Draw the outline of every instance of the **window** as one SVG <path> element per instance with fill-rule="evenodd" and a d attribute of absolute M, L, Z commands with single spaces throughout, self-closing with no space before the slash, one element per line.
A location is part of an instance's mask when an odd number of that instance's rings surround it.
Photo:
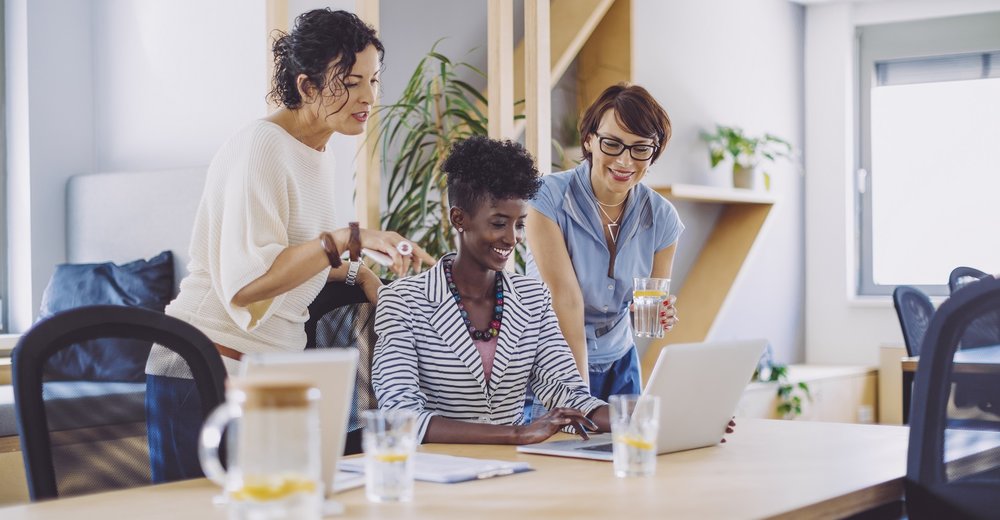
<path fill-rule="evenodd" d="M 1000 240 L 995 239 L 1000 223 L 1000 164 L 995 152 L 1000 141 L 1000 13 L 861 27 L 858 32 L 859 66 L 859 151 L 856 184 L 859 231 L 858 288 L 859 295 L 889 295 L 896 285 L 915 285 L 931 295 L 947 295 L 947 277 L 953 268 L 963 264 L 994 272 L 1000 264 Z"/>

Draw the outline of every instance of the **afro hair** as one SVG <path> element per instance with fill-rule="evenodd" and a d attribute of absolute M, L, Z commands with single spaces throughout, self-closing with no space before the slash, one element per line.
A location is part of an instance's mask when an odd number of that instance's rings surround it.
<path fill-rule="evenodd" d="M 541 183 L 533 158 L 520 144 L 507 140 L 495 140 L 482 136 L 474 136 L 454 143 L 441 168 L 447 175 L 447 186 L 450 205 L 474 214 L 483 202 L 511 199 L 531 200 L 536 195 Z"/>

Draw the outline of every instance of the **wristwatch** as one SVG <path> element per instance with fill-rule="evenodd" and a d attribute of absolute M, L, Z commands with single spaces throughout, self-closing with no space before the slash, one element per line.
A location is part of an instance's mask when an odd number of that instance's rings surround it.
<path fill-rule="evenodd" d="M 349 253 L 349 267 L 345 282 L 348 286 L 354 286 L 357 281 L 357 276 L 361 265 L 360 258 L 361 247 L 360 234 L 360 230 L 358 222 L 349 222 L 350 233 L 347 246 Z"/>

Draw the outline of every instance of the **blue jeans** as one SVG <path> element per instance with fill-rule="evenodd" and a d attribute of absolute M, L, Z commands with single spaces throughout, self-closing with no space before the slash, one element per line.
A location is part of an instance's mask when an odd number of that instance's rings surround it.
<path fill-rule="evenodd" d="M 203 420 L 199 395 L 194 380 L 162 376 L 146 375 L 146 406 L 147 430 L 152 482 L 159 483 L 202 477 L 203 475 L 198 457 L 198 441 Z"/>
<path fill-rule="evenodd" d="M 588 366 L 590 391 L 591 395 L 605 401 L 612 395 L 641 393 L 641 381 L 640 366 L 636 349 L 634 345 L 624 356 L 610 363 L 592 364 Z M 530 423 L 533 418 L 542 416 L 548 411 L 545 407 L 529 389 L 525 409 L 525 424 Z"/>

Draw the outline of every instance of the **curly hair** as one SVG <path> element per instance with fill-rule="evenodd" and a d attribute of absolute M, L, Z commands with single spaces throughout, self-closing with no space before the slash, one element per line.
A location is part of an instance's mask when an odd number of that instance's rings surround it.
<path fill-rule="evenodd" d="M 589 136 L 596 133 L 602 117 L 606 111 L 613 110 L 618 123 L 626 130 L 633 134 L 653 139 L 657 147 L 651 159 L 650 164 L 656 161 L 663 151 L 672 134 L 672 127 L 668 114 L 646 89 L 638 85 L 619 83 L 604 90 L 597 99 L 585 112 L 579 123 L 583 156 L 588 162 L 592 162 L 592 155 L 584 145 Z"/>
<path fill-rule="evenodd" d="M 274 74 L 269 99 L 290 109 L 301 108 L 302 98 L 297 86 L 297 79 L 300 74 L 306 75 L 310 84 L 320 91 L 328 88 L 330 95 L 335 97 L 349 93 L 344 83 L 344 79 L 356 63 L 356 55 L 371 45 L 378 51 L 380 64 L 384 56 L 384 48 L 374 29 L 352 13 L 344 11 L 335 11 L 326 8 L 308 11 L 297 17 L 290 33 L 279 33 L 273 44 L 274 64 Z M 347 97 L 341 107 L 347 104 Z"/>
<path fill-rule="evenodd" d="M 481 136 L 474 136 L 454 143 L 441 168 L 447 175 L 447 191 L 450 204 L 474 214 L 483 202 L 489 200 L 522 199 L 531 200 L 539 189 L 541 182 L 533 157 L 518 143 L 507 140 L 500 141 Z"/>

